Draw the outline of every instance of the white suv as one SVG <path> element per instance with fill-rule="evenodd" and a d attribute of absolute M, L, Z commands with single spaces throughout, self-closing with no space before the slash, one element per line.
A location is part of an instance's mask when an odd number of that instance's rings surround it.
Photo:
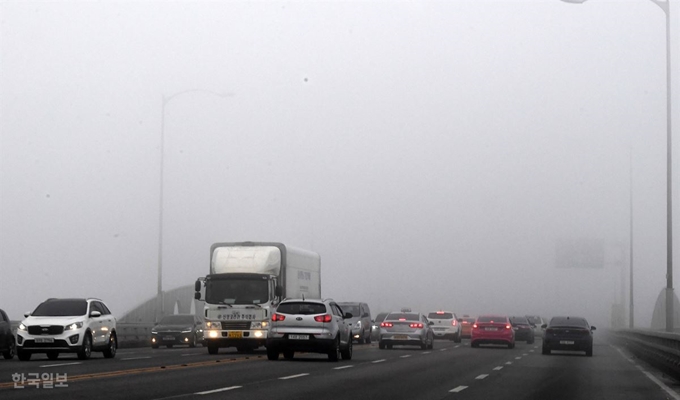
<path fill-rule="evenodd" d="M 456 314 L 450 311 L 441 311 L 433 311 L 428 314 L 427 318 L 434 323 L 433 328 L 435 337 L 440 338 L 453 340 L 456 343 L 460 343 L 462 331 L 460 321 L 456 315 Z"/>
<path fill-rule="evenodd" d="M 18 358 L 23 361 L 28 361 L 33 353 L 46 353 L 50 360 L 56 360 L 60 353 L 77 353 L 79 359 L 89 359 L 92 351 L 102 351 L 106 358 L 114 358 L 117 350 L 116 321 L 106 305 L 99 299 L 90 298 L 86 299 L 49 299 L 39 305 L 32 313 L 28 313 L 17 329 L 16 346 Z"/>
<path fill-rule="evenodd" d="M 268 360 L 277 360 L 282 351 L 285 359 L 292 359 L 295 351 L 323 353 L 327 354 L 330 361 L 347 360 L 352 359 L 352 348 L 351 325 L 347 320 L 352 317 L 352 313 L 344 313 L 340 306 L 332 300 L 289 299 L 281 302 L 271 318 L 270 329 L 266 343 Z"/>

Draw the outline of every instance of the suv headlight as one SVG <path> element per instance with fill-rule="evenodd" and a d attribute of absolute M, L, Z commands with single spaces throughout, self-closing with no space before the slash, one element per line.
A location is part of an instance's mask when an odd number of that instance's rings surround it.
<path fill-rule="evenodd" d="M 219 321 L 206 321 L 205 323 L 206 329 L 221 329 L 221 322 Z"/>
<path fill-rule="evenodd" d="M 83 323 L 81 320 L 80 322 L 76 322 L 69 325 L 65 326 L 65 330 L 75 330 L 79 329 L 83 327 Z"/>
<path fill-rule="evenodd" d="M 22 323 L 20 323 L 18 327 L 18 330 L 25 331 L 27 330 L 27 327 Z"/>
<path fill-rule="evenodd" d="M 266 329 L 268 326 L 268 321 L 253 321 L 255 322 L 251 322 L 251 329 Z"/>
<path fill-rule="evenodd" d="M 357 329 L 358 328 L 361 328 L 362 326 L 361 321 L 357 321 L 355 325 Z"/>

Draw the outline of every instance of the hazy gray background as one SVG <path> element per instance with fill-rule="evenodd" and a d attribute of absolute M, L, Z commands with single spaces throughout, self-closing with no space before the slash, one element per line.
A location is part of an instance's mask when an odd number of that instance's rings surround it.
<path fill-rule="evenodd" d="M 96 296 L 105 300 L 118 316 L 156 294 L 162 97 L 193 88 L 232 94 L 226 99 L 201 91 L 172 98 L 165 111 L 164 289 L 190 284 L 208 272 L 210 244 L 217 241 L 278 241 L 316 251 L 322 255 L 322 294 L 342 301 L 367 300 L 374 312 L 407 306 L 424 311 L 441 308 L 472 314 L 491 312 L 586 315 L 593 324 L 608 325 L 612 306 L 627 289 L 630 148 L 632 152 L 635 231 L 636 323 L 648 326 L 656 297 L 665 285 L 666 130 L 665 29 L 663 12 L 648 0 L 592 1 L 577 6 L 554 0 L 514 1 L 467 1 L 433 2 L 0 2 L 0 305 L 15 320 L 47 297 Z M 597 270 L 556 268 L 556 243 L 563 238 L 591 238 L 605 243 L 605 267 Z M 680 77 L 676 55 L 674 93 L 678 93 Z M 680 126 L 676 105 L 673 124 Z M 679 25 L 675 6 L 672 24 Z"/>

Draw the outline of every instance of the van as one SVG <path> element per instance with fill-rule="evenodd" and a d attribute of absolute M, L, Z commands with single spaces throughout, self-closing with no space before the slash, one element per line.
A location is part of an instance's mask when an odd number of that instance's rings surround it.
<path fill-rule="evenodd" d="M 360 344 L 371 343 L 371 334 L 372 326 L 370 310 L 368 304 L 361 302 L 342 302 L 338 304 L 344 313 L 351 313 L 353 317 L 346 320 L 351 323 L 352 337 L 355 340 Z"/>

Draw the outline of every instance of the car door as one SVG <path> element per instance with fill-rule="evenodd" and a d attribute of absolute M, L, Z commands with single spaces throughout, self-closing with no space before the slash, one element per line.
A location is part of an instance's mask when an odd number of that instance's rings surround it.
<path fill-rule="evenodd" d="M 351 327 L 347 323 L 344 317 L 344 313 L 340 307 L 336 303 L 331 303 L 331 307 L 334 319 L 335 319 L 338 326 L 340 341 L 343 344 L 347 344 L 350 339 L 351 341 Z"/>
<path fill-rule="evenodd" d="M 108 343 L 111 333 L 116 329 L 115 322 L 115 318 L 110 311 L 106 305 L 102 302 L 97 302 L 99 306 L 102 311 L 102 343 Z"/>
<path fill-rule="evenodd" d="M 91 321 L 90 325 L 92 333 L 92 342 L 93 346 L 98 346 L 102 345 L 105 332 L 104 330 L 105 326 L 103 323 L 104 319 L 103 311 L 97 301 L 91 301 L 90 304 L 90 308 L 89 317 Z M 96 311 L 101 314 L 98 316 L 92 316 L 92 313 Z"/>

